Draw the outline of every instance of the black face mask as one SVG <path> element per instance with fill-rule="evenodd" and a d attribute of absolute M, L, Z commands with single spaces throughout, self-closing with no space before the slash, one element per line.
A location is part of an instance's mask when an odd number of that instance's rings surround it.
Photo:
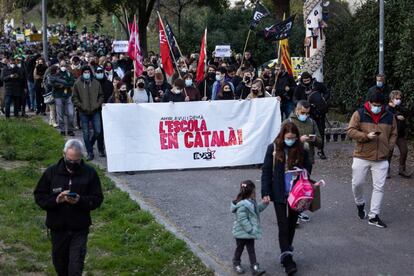
<path fill-rule="evenodd" d="M 259 90 L 255 89 L 252 89 L 251 92 L 256 95 L 259 93 Z"/>
<path fill-rule="evenodd" d="M 65 162 L 67 169 L 68 169 L 73 172 L 78 170 L 80 167 L 80 162 L 76 162 L 68 160 L 65 157 Z"/>
<path fill-rule="evenodd" d="M 145 83 L 140 82 L 140 83 L 137 84 L 138 87 L 142 89 L 143 88 L 145 87 Z"/>
<path fill-rule="evenodd" d="M 249 77 L 245 77 L 245 81 L 248 82 L 250 82 L 251 78 Z"/>
<path fill-rule="evenodd" d="M 127 91 L 125 90 L 120 90 L 121 95 L 122 94 L 126 94 Z"/>
<path fill-rule="evenodd" d="M 208 73 L 208 78 L 211 79 L 215 79 L 215 75 L 217 75 L 213 72 L 209 72 L 211 73 Z"/>

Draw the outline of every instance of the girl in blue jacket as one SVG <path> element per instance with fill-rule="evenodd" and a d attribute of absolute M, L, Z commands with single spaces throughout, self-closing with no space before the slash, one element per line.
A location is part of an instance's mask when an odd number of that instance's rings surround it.
<path fill-rule="evenodd" d="M 234 254 L 233 263 L 234 269 L 236 273 L 241 274 L 245 273 L 245 271 L 241 265 L 241 256 L 245 246 L 249 254 L 249 258 L 253 275 L 261 275 L 266 272 L 259 267 L 256 258 L 254 243 L 255 239 L 260 238 L 262 234 L 260 224 L 260 213 L 269 205 L 264 203 L 258 204 L 256 202 L 255 184 L 250 180 L 245 180 L 240 185 L 240 191 L 236 198 L 231 205 L 231 210 L 235 215 L 235 219 L 233 227 L 233 236 L 235 237 L 237 246 Z"/>

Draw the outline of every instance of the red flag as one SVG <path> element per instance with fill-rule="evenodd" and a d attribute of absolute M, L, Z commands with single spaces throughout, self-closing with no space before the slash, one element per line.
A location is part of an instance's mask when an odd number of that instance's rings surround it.
<path fill-rule="evenodd" d="M 134 15 L 134 20 L 133 24 L 130 29 L 130 36 L 128 48 L 128 54 L 130 58 L 134 61 L 134 69 L 136 76 L 140 76 L 143 72 L 144 71 L 143 64 L 143 59 L 140 47 L 139 40 L 138 28 L 136 20 L 136 18 Z"/>
<path fill-rule="evenodd" d="M 165 33 L 164 25 L 163 24 L 161 20 L 161 18 L 159 18 L 159 35 L 160 51 L 160 55 L 164 71 L 168 76 L 172 76 L 174 72 L 173 63 L 170 55 L 170 51 L 167 39 Z"/>
<path fill-rule="evenodd" d="M 293 76 L 293 71 L 290 54 L 289 48 L 288 39 L 287 39 L 280 40 L 279 45 L 279 46 L 281 50 L 281 64 L 283 64 L 285 68 L 287 73 L 292 76 Z"/>
<path fill-rule="evenodd" d="M 204 35 L 202 39 L 201 47 L 200 51 L 198 64 L 197 69 L 196 82 L 200 82 L 203 80 L 205 72 L 206 59 L 207 55 L 206 53 L 207 37 L 207 29 L 206 27 Z"/>

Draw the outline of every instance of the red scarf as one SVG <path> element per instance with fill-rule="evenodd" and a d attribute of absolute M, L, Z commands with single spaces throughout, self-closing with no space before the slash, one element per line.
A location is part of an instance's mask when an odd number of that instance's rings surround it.
<path fill-rule="evenodd" d="M 384 113 L 384 109 L 383 105 L 381 108 L 381 112 L 377 114 L 374 114 L 371 110 L 371 106 L 369 102 L 366 102 L 364 106 L 365 110 L 368 112 L 375 123 L 376 124 L 378 124 L 380 120 L 382 115 Z"/>

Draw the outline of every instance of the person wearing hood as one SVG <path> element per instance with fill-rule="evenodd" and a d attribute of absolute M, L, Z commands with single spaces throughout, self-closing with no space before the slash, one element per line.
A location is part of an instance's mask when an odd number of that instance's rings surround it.
<path fill-rule="evenodd" d="M 241 274 L 245 273 L 244 269 L 241 265 L 241 256 L 245 246 L 248 252 L 251 270 L 253 275 L 261 275 L 265 273 L 265 271 L 261 269 L 257 261 L 254 244 L 256 239 L 261 239 L 262 233 L 260 222 L 260 213 L 268 207 L 269 202 L 257 204 L 255 186 L 251 180 L 245 180 L 240 185 L 240 191 L 235 200 L 231 204 L 231 211 L 234 215 L 234 220 L 232 232 L 236 242 L 236 248 L 233 259 L 233 268 L 236 273 Z"/>
<path fill-rule="evenodd" d="M 285 119 L 289 117 L 293 110 L 294 109 L 293 94 L 296 87 L 296 84 L 293 77 L 286 71 L 285 67 L 282 63 L 281 65 L 276 65 L 276 83 L 275 87 L 272 91 L 272 95 L 280 98 L 281 106 L 281 110 L 282 114 Z"/>
<path fill-rule="evenodd" d="M 74 84 L 75 80 L 73 76 L 67 69 L 66 63 L 63 59 L 60 63 L 59 69 L 53 77 L 54 80 L 53 85 L 53 96 L 55 100 L 57 117 L 60 133 L 64 136 L 66 131 L 65 122 L 65 116 L 67 120 L 67 128 L 69 136 L 74 136 L 74 109 L 72 101 L 72 88 Z"/>
<path fill-rule="evenodd" d="M 373 187 L 368 224 L 383 228 L 388 226 L 379 218 L 384 192 L 384 188 L 389 166 L 388 158 L 390 151 L 396 143 L 398 135 L 397 130 L 397 123 L 393 114 L 385 108 L 385 101 L 383 95 L 379 93 L 373 93 L 363 107 L 354 112 L 348 126 L 348 136 L 357 143 L 353 153 L 352 176 L 352 189 L 358 212 L 358 216 L 361 220 L 366 218 L 365 203 L 363 192 L 363 186 L 366 181 L 367 174 L 370 172 L 372 175 Z"/>
<path fill-rule="evenodd" d="M 374 86 L 370 87 L 367 93 L 365 100 L 365 102 L 368 101 L 372 94 L 378 93 L 382 94 L 385 100 L 385 102 L 388 102 L 389 100 L 389 95 L 391 91 L 391 89 L 386 82 L 385 75 L 383 74 L 378 74 L 376 77 L 376 83 Z"/>
<path fill-rule="evenodd" d="M 312 78 L 311 74 L 307 72 L 302 72 L 300 83 L 295 89 L 293 98 L 295 103 L 301 100 L 307 100 L 311 105 L 310 115 L 312 119 L 316 122 L 320 133 L 322 138 L 322 144 L 318 152 L 318 156 L 323 160 L 327 159 L 327 158 L 324 152 L 325 130 L 326 114 L 328 113 L 329 105 L 330 93 L 324 84 L 319 82 Z"/>
<path fill-rule="evenodd" d="M 185 101 L 200 101 L 201 99 L 201 95 L 199 89 L 194 86 L 193 75 L 192 73 L 188 73 L 184 75 L 185 87 L 185 94 L 187 95 Z"/>
<path fill-rule="evenodd" d="M 104 98 L 104 94 L 100 84 L 93 76 L 91 68 L 85 65 L 82 69 L 82 76 L 75 82 L 72 99 L 74 104 L 78 109 L 80 113 L 80 118 L 84 141 L 88 155 L 87 160 L 93 160 L 94 156 L 93 147 L 101 132 L 101 120 L 100 113 Z M 89 128 L 89 124 L 92 124 L 93 130 L 92 136 L 90 135 Z"/>
<path fill-rule="evenodd" d="M 21 70 L 16 66 L 16 61 L 10 57 L 7 67 L 3 68 L 2 72 L 1 79 L 4 83 L 5 95 L 5 112 L 6 118 L 10 118 L 10 108 L 13 103 L 14 109 L 14 116 L 18 118 L 21 105 L 21 102 L 24 92 L 21 85 L 24 81 L 24 77 Z"/>
<path fill-rule="evenodd" d="M 95 72 L 95 78 L 97 79 L 101 86 L 104 95 L 104 99 L 103 104 L 108 103 L 108 101 L 110 97 L 113 93 L 114 88 L 112 82 L 109 81 L 106 76 L 103 68 L 99 66 L 98 66 Z M 101 132 L 98 139 L 97 144 L 98 149 L 100 158 L 101 157 L 105 157 L 106 156 L 105 151 L 104 140 L 103 125 L 101 124 L 102 128 L 101 127 Z M 102 114 L 100 113 L 101 118 L 101 122 L 102 122 Z"/>
<path fill-rule="evenodd" d="M 163 102 L 184 102 L 186 97 L 184 93 L 185 84 L 184 80 L 180 79 L 176 79 L 173 84 L 173 85 L 172 89 L 167 91 L 164 95 L 163 98 Z"/>
<path fill-rule="evenodd" d="M 263 81 L 260 79 L 256 79 L 252 84 L 250 93 L 246 98 L 246 100 L 249 100 L 258 98 L 271 97 L 271 95 L 267 92 L 266 92 Z"/>
<path fill-rule="evenodd" d="M 130 98 L 131 98 L 133 103 L 153 103 L 153 98 L 149 90 L 146 89 L 146 84 L 145 77 L 141 76 L 137 78 L 136 83 L 136 88 L 131 89 L 129 93 Z"/>

